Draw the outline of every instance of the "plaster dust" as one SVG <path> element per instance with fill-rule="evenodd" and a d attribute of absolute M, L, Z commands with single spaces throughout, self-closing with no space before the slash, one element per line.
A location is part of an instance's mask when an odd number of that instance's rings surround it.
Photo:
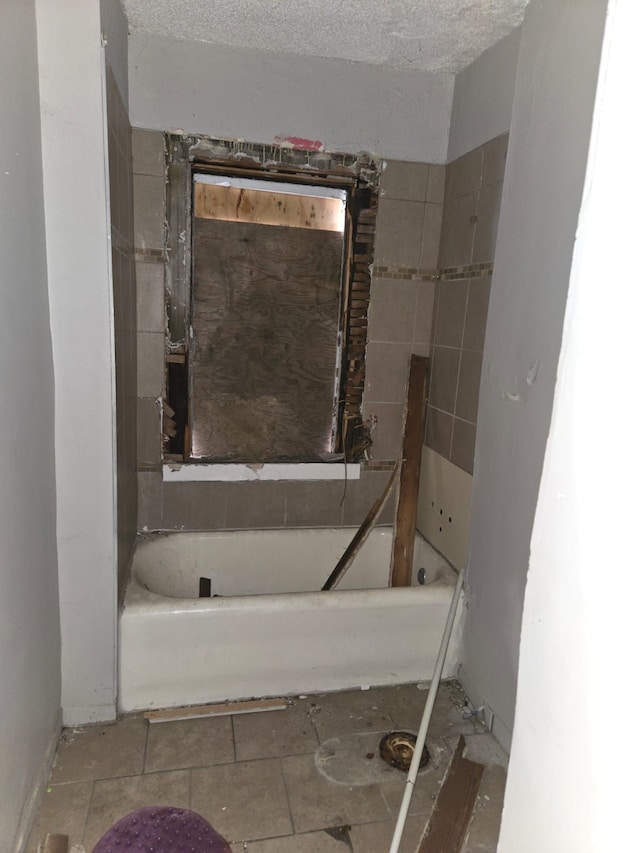
<path fill-rule="evenodd" d="M 481 3 L 474 0 L 361 0 L 347 4 L 340 0 L 300 0 L 295 5 L 283 0 L 271 3 L 266 14 L 264 0 L 215 0 L 175 0 L 171 3 L 161 3 L 156 0 L 122 0 L 132 30 L 214 44 L 289 54 L 339 59 L 389 67 L 425 71 L 455 73 L 463 69 L 521 23 L 528 0 L 495 0 Z"/>

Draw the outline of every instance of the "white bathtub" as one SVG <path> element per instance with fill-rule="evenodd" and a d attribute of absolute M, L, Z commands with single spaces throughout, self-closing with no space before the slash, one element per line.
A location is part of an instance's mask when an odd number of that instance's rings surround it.
<path fill-rule="evenodd" d="M 413 587 L 387 589 L 392 537 L 390 528 L 376 528 L 335 591 L 319 591 L 354 534 L 355 529 L 321 529 L 155 534 L 140 538 L 120 620 L 119 703 L 123 711 L 394 684 L 426 680 L 431 677 L 455 581 L 455 573 L 421 536 L 416 538 Z M 450 645 L 443 677 L 454 677 L 458 665 L 461 630 L 461 605 Z M 198 598 L 199 577 L 211 578 L 213 598 Z M 418 569 L 426 568 L 426 585 L 418 585 Z"/>

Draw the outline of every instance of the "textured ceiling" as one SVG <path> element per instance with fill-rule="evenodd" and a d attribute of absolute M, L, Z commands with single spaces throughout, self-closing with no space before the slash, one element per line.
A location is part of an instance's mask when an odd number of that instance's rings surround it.
<path fill-rule="evenodd" d="M 131 29 L 224 45 L 293 54 L 334 58 L 399 68 L 457 73 L 521 22 L 528 0 L 142 0 L 123 0 Z"/>

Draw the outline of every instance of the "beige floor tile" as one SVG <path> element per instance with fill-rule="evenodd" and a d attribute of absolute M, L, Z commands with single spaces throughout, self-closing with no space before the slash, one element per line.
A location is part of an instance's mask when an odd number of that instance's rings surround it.
<path fill-rule="evenodd" d="M 43 839 L 46 833 L 68 835 L 70 845 L 81 843 L 90 802 L 93 784 L 91 781 L 77 782 L 50 786 L 49 791 L 44 794 L 38 817 L 31 833 L 27 848 L 27 853 L 35 853 L 37 846 Z"/>
<path fill-rule="evenodd" d="M 147 806 L 173 806 L 179 808 L 189 808 L 189 771 L 182 770 L 139 776 L 103 780 L 95 783 L 83 842 L 87 851 L 91 851 L 103 834 L 116 822 L 134 810 Z"/>
<path fill-rule="evenodd" d="M 450 735 L 471 734 L 484 730 L 476 719 L 464 717 L 465 697 L 461 690 L 454 683 L 443 683 L 439 687 L 429 727 L 429 733 L 434 737 L 444 737 Z M 414 686 L 404 686 L 399 688 L 392 688 L 385 696 L 385 706 L 396 728 L 417 732 L 421 722 L 428 695 L 428 690 L 419 690 Z"/>
<path fill-rule="evenodd" d="M 213 765 L 232 762 L 234 758 L 233 735 L 230 717 L 218 717 L 158 723 L 149 726 L 145 765 L 145 772 Z"/>
<path fill-rule="evenodd" d="M 282 760 L 286 784 L 296 833 L 371 821 L 390 816 L 378 785 L 348 786 L 330 781 L 320 773 L 315 764 L 314 756 L 293 756 Z"/>
<path fill-rule="evenodd" d="M 347 733 L 363 732 L 368 730 L 385 732 L 393 729 L 393 722 L 385 708 L 385 697 L 386 691 L 383 687 L 367 690 L 331 693 L 313 697 L 312 706 L 313 718 L 320 742 Z"/>
<path fill-rule="evenodd" d="M 147 729 L 147 721 L 138 719 L 120 721 L 113 724 L 65 730 L 61 737 L 51 778 L 52 785 L 65 782 L 133 775 L 142 772 Z"/>
<path fill-rule="evenodd" d="M 237 756 L 239 761 L 299 754 L 314 752 L 318 745 L 318 740 L 308 702 L 304 700 L 297 700 L 282 711 L 236 715 L 233 719 L 233 723 Z"/>
<path fill-rule="evenodd" d="M 496 765 L 485 769 L 479 792 L 476 808 L 472 817 L 462 853 L 495 853 L 499 835 L 503 805 L 506 780 L 506 768 Z"/>
<path fill-rule="evenodd" d="M 353 853 L 387 853 L 394 833 L 396 824 L 395 819 L 383 822 L 366 824 L 352 827 L 350 834 L 353 849 Z M 426 819 L 424 815 L 418 816 L 409 816 L 406 821 L 399 849 L 400 853 L 414 853 L 421 838 L 425 827 Z"/>
<path fill-rule="evenodd" d="M 345 838 L 335 837 L 327 831 L 307 833 L 248 843 L 247 848 L 248 853 L 348 853 L 348 830 L 345 830 Z"/>
<path fill-rule="evenodd" d="M 276 758 L 192 770 L 191 797 L 192 808 L 206 819 L 230 842 L 258 839 L 291 834 L 293 830 L 280 762 Z"/>

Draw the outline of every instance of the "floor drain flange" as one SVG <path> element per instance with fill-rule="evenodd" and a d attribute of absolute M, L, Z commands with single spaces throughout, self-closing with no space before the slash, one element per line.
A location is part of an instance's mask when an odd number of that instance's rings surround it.
<path fill-rule="evenodd" d="M 395 731 L 387 734 L 381 739 L 379 748 L 381 758 L 386 762 L 395 768 L 406 772 L 408 771 L 414 754 L 416 743 L 416 736 L 411 733 L 403 731 Z M 426 745 L 423 749 L 419 767 L 423 767 L 429 762 L 429 755 Z"/>

